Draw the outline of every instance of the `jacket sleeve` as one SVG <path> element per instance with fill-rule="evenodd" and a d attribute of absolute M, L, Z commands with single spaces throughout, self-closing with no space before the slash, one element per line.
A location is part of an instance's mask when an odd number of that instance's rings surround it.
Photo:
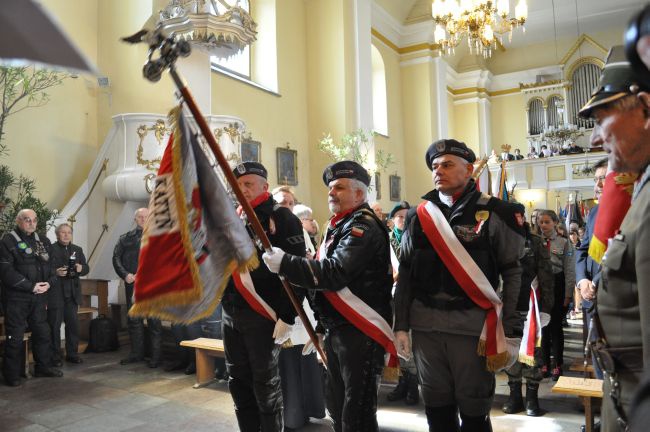
<path fill-rule="evenodd" d="M 490 218 L 489 232 L 493 251 L 496 255 L 496 262 L 502 279 L 503 323 L 505 335 L 509 337 L 516 336 L 521 337 L 523 330 L 523 319 L 516 309 L 519 294 L 521 287 L 521 278 L 523 271 L 518 259 L 523 255 L 523 249 L 526 242 L 522 232 L 518 232 L 511 228 L 502 218 L 509 215 L 499 215 L 494 212 Z M 513 212 L 512 219 L 516 218 Z"/>
<path fill-rule="evenodd" d="M 537 277 L 539 286 L 539 290 L 541 294 L 541 301 L 537 301 L 542 313 L 550 314 L 554 303 L 554 280 L 552 270 L 552 265 L 550 259 L 550 254 L 540 241 L 537 245 L 536 261 L 537 265 Z"/>
<path fill-rule="evenodd" d="M 410 309 L 413 298 L 409 275 L 411 274 L 411 264 L 414 251 L 412 234 L 417 216 L 415 211 L 409 210 L 405 224 L 405 230 L 402 235 L 398 277 L 396 287 L 394 298 L 395 316 L 394 331 L 408 331 L 410 326 Z"/>
<path fill-rule="evenodd" d="M 590 213 L 585 229 L 585 233 L 580 246 L 576 250 L 575 268 L 576 276 L 576 283 L 584 279 L 593 281 L 594 275 L 590 274 L 587 264 L 589 255 L 588 254 L 589 247 L 592 234 L 593 220 L 593 213 Z"/>
<path fill-rule="evenodd" d="M 122 238 L 121 236 L 116 244 L 114 249 L 113 256 L 112 260 L 114 269 L 117 274 L 121 279 L 125 279 L 129 273 L 122 263 L 123 247 L 122 242 Z"/>
<path fill-rule="evenodd" d="M 278 227 L 277 237 L 279 241 L 275 244 L 287 253 L 295 256 L 304 257 L 306 253 L 302 224 L 298 218 L 286 208 L 282 207 L 275 212 L 278 213 L 278 220 L 283 221 L 277 225 Z M 293 324 L 297 315 L 298 315 L 285 292 L 281 295 L 287 297 L 286 301 L 281 305 L 274 305 L 280 319 L 289 324 Z M 291 288 L 301 306 L 304 298 L 304 291 L 291 286 Z M 284 290 L 280 285 L 279 289 Z"/>
<path fill-rule="evenodd" d="M 565 278 L 565 298 L 573 298 L 576 282 L 576 270 L 575 249 L 569 240 L 567 240 L 564 247 L 564 259 L 563 266 Z"/>
<path fill-rule="evenodd" d="M 647 371 L 650 366 L 650 290 L 648 289 L 650 282 L 650 249 L 648 245 L 650 241 L 650 224 L 642 223 L 638 230 L 638 235 L 635 240 L 635 249 L 634 253 L 637 282 L 636 288 L 638 293 L 640 317 L 640 326 L 641 330 L 644 368 Z M 646 218 L 650 211 L 650 202 L 647 201 L 647 196 L 650 191 L 646 191 L 646 197 L 645 210 L 640 213 Z M 641 203 L 642 198 L 637 198 L 637 202 Z M 650 188 L 650 185 L 646 185 L 645 188 Z"/>
<path fill-rule="evenodd" d="M 284 256 L 281 267 L 281 272 L 293 283 L 312 290 L 322 290 L 337 291 L 345 287 L 362 273 L 365 267 L 374 257 L 377 252 L 384 249 L 388 252 L 387 236 L 379 232 L 379 228 L 374 221 L 361 218 L 343 228 L 342 236 L 332 255 L 322 260 L 313 260 L 288 254 Z"/>
<path fill-rule="evenodd" d="M 20 273 L 15 270 L 15 259 L 11 249 L 13 246 L 8 246 L 9 241 L 3 239 L 0 243 L 0 276 L 5 289 L 8 288 L 25 292 L 33 292 L 35 284 Z"/>
<path fill-rule="evenodd" d="M 89 272 L 89 266 L 87 262 L 86 258 L 81 247 L 76 248 L 77 256 L 77 263 L 81 264 L 82 268 L 81 273 L 80 271 L 79 276 L 84 276 L 88 274 Z"/>

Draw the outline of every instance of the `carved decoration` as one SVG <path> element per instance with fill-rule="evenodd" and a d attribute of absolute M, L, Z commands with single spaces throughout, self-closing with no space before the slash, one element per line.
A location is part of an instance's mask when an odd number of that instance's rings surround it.
<path fill-rule="evenodd" d="M 157 170 L 161 161 L 161 157 L 162 156 L 150 159 L 146 159 L 144 155 L 144 141 L 149 132 L 153 132 L 158 145 L 162 147 L 164 136 L 170 133 L 169 129 L 165 124 L 164 120 L 158 119 L 153 126 L 141 125 L 137 128 L 137 133 L 139 137 L 139 144 L 137 150 L 136 156 L 138 164 L 145 167 L 146 169 L 154 171 Z"/>

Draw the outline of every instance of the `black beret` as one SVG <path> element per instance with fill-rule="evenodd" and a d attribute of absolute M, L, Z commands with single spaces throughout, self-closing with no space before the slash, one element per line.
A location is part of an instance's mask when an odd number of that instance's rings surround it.
<path fill-rule="evenodd" d="M 371 180 L 370 176 L 365 168 L 356 162 L 352 161 L 341 161 L 330 165 L 323 171 L 323 181 L 327 187 L 331 181 L 342 178 L 349 178 L 359 180 L 367 186 L 369 186 Z"/>
<path fill-rule="evenodd" d="M 389 218 L 392 219 L 398 211 L 403 210 L 407 210 L 411 208 L 410 204 L 406 201 L 402 201 L 393 207 L 393 208 L 389 214 Z"/>
<path fill-rule="evenodd" d="M 431 165 L 434 159 L 443 155 L 448 154 L 454 155 L 464 159 L 470 163 L 475 163 L 476 157 L 473 151 L 467 147 L 465 143 L 452 139 L 443 139 L 433 142 L 426 151 L 425 160 L 426 158 L 427 167 L 431 170 Z"/>
<path fill-rule="evenodd" d="M 250 174 L 254 174 L 262 177 L 267 179 L 268 174 L 266 168 L 260 163 L 251 161 L 247 161 L 237 165 L 233 170 L 233 173 L 237 179 L 242 176 Z"/>

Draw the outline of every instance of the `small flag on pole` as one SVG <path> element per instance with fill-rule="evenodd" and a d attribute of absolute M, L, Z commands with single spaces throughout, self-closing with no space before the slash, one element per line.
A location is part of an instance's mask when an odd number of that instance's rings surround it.
<path fill-rule="evenodd" d="M 243 224 L 237 215 L 224 187 L 208 160 L 195 135 L 190 129 L 179 106 L 169 114 L 173 130 L 163 156 L 149 204 L 150 215 L 145 224 L 135 282 L 135 303 L 129 312 L 130 316 L 151 317 L 169 320 L 175 323 L 190 323 L 209 316 L 219 303 L 226 285 L 233 271 L 251 269 L 257 266 L 257 254 Z"/>
<path fill-rule="evenodd" d="M 593 236 L 590 241 L 588 253 L 593 260 L 600 264 L 607 248 L 608 240 L 614 236 L 619 228 L 631 204 L 631 199 L 633 187 L 638 175 L 631 173 L 618 173 L 612 170 L 608 166 L 608 170 L 602 195 L 599 201 L 599 208 L 596 218 Z"/>

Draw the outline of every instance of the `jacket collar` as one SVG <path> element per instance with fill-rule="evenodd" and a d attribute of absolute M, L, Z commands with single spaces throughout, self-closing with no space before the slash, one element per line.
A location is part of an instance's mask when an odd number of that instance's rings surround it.
<path fill-rule="evenodd" d="M 467 205 L 477 193 L 481 193 L 476 189 L 476 185 L 474 180 L 471 178 L 465 188 L 455 200 L 451 207 L 444 203 L 440 198 L 440 194 L 438 190 L 432 190 L 422 197 L 424 199 L 430 201 L 440 208 L 443 213 L 450 219 L 459 214 L 462 214 L 462 212 Z"/>

